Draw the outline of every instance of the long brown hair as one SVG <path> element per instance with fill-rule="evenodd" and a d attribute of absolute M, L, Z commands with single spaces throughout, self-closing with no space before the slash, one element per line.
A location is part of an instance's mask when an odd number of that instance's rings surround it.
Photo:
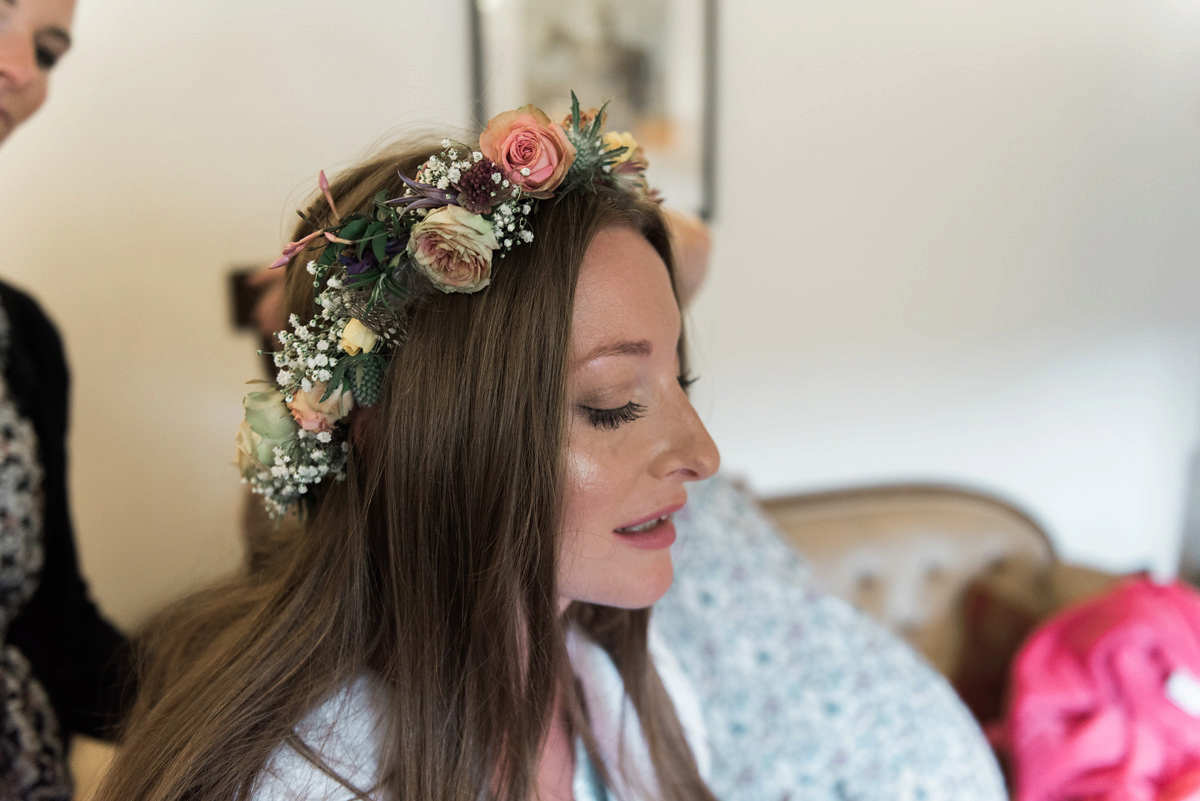
<path fill-rule="evenodd" d="M 655 204 L 602 187 L 543 202 L 531 224 L 536 238 L 495 265 L 493 285 L 476 295 L 434 295 L 411 312 L 404 342 L 392 354 L 382 395 L 376 406 L 355 411 L 347 480 L 321 487 L 301 533 L 250 571 L 177 604 L 154 619 L 141 638 L 148 653 L 143 691 L 101 796 L 112 801 L 245 798 L 274 748 L 287 741 L 305 752 L 292 730 L 316 704 L 365 670 L 389 687 L 378 788 L 348 788 L 348 796 L 374 791 L 401 801 L 526 801 L 534 795 L 536 771 L 556 691 L 592 749 L 581 705 L 569 676 L 556 583 L 566 437 L 566 373 L 574 293 L 585 250 L 599 229 L 623 224 L 641 232 L 671 266 L 667 233 Z M 573 604 L 565 618 L 584 628 L 612 656 L 642 723 L 664 801 L 711 799 L 645 645 L 649 613 Z M 410 175 L 437 147 L 383 154 L 341 176 L 331 188 L 341 210 L 360 208 L 380 189 L 399 190 L 398 170 Z M 289 265 L 289 307 L 303 318 L 312 312 L 312 288 L 302 252 Z M 326 223 L 330 210 L 318 199 L 296 234 Z"/>

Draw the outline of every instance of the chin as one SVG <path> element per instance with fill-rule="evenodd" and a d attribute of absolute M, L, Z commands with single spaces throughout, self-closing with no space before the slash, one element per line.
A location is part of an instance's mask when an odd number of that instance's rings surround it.
<path fill-rule="evenodd" d="M 610 585 L 595 593 L 594 598 L 588 599 L 591 603 L 631 610 L 651 607 L 661 599 L 669 589 L 673 581 L 673 563 L 667 558 L 650 570 L 631 571 L 613 580 Z"/>

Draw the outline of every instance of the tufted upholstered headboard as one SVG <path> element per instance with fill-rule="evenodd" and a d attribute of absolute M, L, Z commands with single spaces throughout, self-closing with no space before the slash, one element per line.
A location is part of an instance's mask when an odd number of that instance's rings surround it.
<path fill-rule="evenodd" d="M 1043 529 L 1029 515 L 994 497 L 963 488 L 935 485 L 886 485 L 780 497 L 764 501 L 763 506 L 802 553 L 826 589 L 863 609 L 905 638 L 943 674 L 954 676 L 961 661 L 964 641 L 963 595 L 970 583 L 985 575 L 990 582 L 1009 585 L 1022 596 L 1049 599 L 1059 564 L 1055 549 Z"/>

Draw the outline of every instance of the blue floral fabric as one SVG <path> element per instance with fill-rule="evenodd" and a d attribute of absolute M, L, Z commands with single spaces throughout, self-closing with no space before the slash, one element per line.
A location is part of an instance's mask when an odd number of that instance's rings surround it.
<path fill-rule="evenodd" d="M 944 801 L 1002 801 L 1006 796 L 1000 772 L 980 730 L 948 684 L 907 645 L 843 601 L 819 590 L 801 555 L 788 545 L 750 496 L 720 475 L 691 488 L 689 504 L 677 517 L 676 576 L 673 588 L 655 608 L 654 627 L 675 653 L 701 699 L 712 756 L 710 788 L 725 801 Z"/>

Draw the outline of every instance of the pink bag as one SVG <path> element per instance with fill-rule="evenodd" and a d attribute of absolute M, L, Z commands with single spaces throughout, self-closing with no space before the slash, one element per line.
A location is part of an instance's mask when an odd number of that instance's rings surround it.
<path fill-rule="evenodd" d="M 1200 801 L 1200 593 L 1178 582 L 1163 585 L 1141 577 L 1127 580 L 1099 597 L 1065 609 L 1038 628 L 1029 638 L 1015 660 L 1011 703 L 1005 732 L 1016 779 L 1017 801 Z"/>

